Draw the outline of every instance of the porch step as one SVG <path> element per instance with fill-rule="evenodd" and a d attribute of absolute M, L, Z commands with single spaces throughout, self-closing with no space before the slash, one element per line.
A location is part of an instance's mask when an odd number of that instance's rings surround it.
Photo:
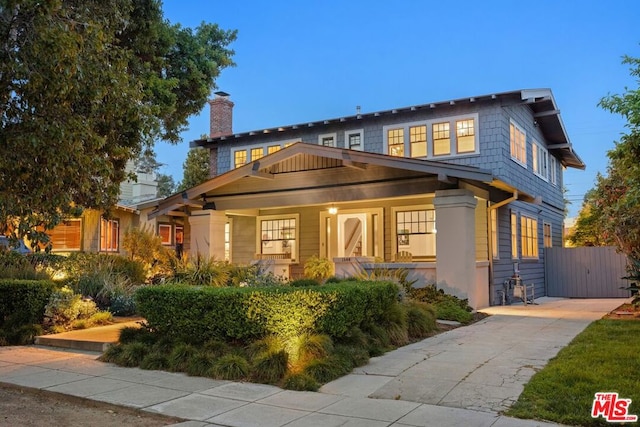
<path fill-rule="evenodd" d="M 132 320 L 128 319 L 119 321 L 111 325 L 103 326 L 48 335 L 39 336 L 34 340 L 37 345 L 97 352 L 103 352 L 119 340 L 120 330 L 125 327 L 139 327 L 142 319 Z"/>

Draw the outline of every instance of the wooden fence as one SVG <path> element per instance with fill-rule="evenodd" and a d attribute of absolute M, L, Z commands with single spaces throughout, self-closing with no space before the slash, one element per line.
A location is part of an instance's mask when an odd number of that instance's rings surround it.
<path fill-rule="evenodd" d="M 552 297 L 597 298 L 624 298 L 630 296 L 630 292 L 619 288 L 628 285 L 628 281 L 620 279 L 627 275 L 626 269 L 627 259 L 623 254 L 617 253 L 615 247 L 590 247 L 568 248 L 553 247 L 555 248 L 545 248 L 545 262 L 547 295 Z"/>

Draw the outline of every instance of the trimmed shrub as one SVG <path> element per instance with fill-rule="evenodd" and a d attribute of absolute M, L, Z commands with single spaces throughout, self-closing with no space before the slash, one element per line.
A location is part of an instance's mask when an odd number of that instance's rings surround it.
<path fill-rule="evenodd" d="M 153 345 L 158 337 L 153 333 L 146 327 L 127 326 L 120 329 L 119 340 L 120 344 L 125 344 L 135 342 L 142 342 L 148 345 Z"/>
<path fill-rule="evenodd" d="M 295 287 L 312 287 L 317 286 L 321 283 L 314 279 L 304 278 L 303 279 L 299 279 L 295 280 L 290 283 L 290 286 Z"/>
<path fill-rule="evenodd" d="M 50 281 L 1 280 L 0 281 L 0 329 L 6 329 L 17 328 L 23 325 L 41 324 L 44 316 L 45 307 L 55 287 L 54 283 Z"/>
<path fill-rule="evenodd" d="M 295 337 L 305 333 L 323 333 L 333 337 L 340 337 L 348 333 L 350 329 L 364 322 L 374 323 L 396 302 L 397 288 L 393 283 L 370 282 L 346 282 L 310 288 L 275 287 L 271 288 L 221 288 L 166 285 L 140 288 L 136 293 L 136 302 L 139 312 L 148 322 L 151 328 L 166 336 L 199 342 L 217 338 L 225 341 L 250 339 L 274 333 L 284 338 Z"/>
<path fill-rule="evenodd" d="M 334 274 L 334 265 L 332 261 L 327 258 L 323 257 L 318 257 L 316 254 L 308 258 L 304 265 L 304 274 L 307 278 L 318 280 L 316 281 L 321 282 L 328 278 Z"/>

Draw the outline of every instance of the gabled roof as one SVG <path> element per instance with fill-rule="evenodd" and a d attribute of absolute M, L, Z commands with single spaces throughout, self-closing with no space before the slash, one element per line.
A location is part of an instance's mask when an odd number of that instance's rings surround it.
<path fill-rule="evenodd" d="M 346 167 L 364 171 L 371 166 L 394 169 L 436 177 L 438 181 L 445 183 L 460 180 L 484 184 L 502 191 L 511 192 L 515 190 L 506 184 L 496 180 L 491 171 L 481 169 L 477 167 L 386 155 L 303 143 L 296 143 L 291 146 L 213 178 L 199 185 L 173 195 L 159 203 L 157 208 L 149 214 L 149 218 L 167 214 L 172 211 L 190 207 L 202 210 L 207 201 L 207 194 L 228 185 L 249 177 L 258 179 L 275 180 L 276 175 L 311 170 L 299 160 L 303 158 L 317 164 L 319 169 L 324 168 Z"/>
<path fill-rule="evenodd" d="M 431 110 L 446 106 L 470 104 L 482 101 L 501 100 L 511 100 L 529 105 L 534 113 L 534 117 L 550 145 L 549 150 L 559 157 L 563 166 L 584 169 L 585 165 L 573 149 L 563 123 L 552 93 L 550 89 L 527 89 L 521 90 L 470 97 L 424 104 L 369 113 L 364 113 L 336 118 L 251 131 L 213 138 L 198 139 L 190 142 L 190 147 L 208 147 L 224 141 L 240 141 L 259 135 L 274 133 L 284 133 L 309 127 L 320 128 L 338 123 L 353 122 L 359 122 L 369 119 L 414 112 L 420 110 Z"/>

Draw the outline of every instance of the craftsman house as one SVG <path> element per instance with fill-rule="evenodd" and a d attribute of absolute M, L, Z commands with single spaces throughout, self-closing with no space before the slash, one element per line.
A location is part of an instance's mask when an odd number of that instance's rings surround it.
<path fill-rule="evenodd" d="M 155 221 L 179 227 L 184 236 L 185 250 L 242 264 L 258 260 L 268 260 L 274 273 L 292 277 L 300 277 L 305 260 L 316 254 L 334 261 L 337 275 L 350 275 L 355 269 L 381 263 L 386 268 L 408 268 L 418 283 L 436 282 L 445 291 L 467 299 L 474 308 L 500 303 L 502 284 L 517 271 L 526 283 L 535 284 L 536 295 L 544 295 L 544 248 L 561 245 L 564 213 L 563 168 L 585 168 L 584 163 L 574 151 L 564 127 L 559 110 L 549 88 L 492 94 L 368 113 L 240 133 L 232 133 L 232 103 L 227 94 L 219 92 L 211 102 L 211 137 L 191 142 L 191 146 L 210 150 L 211 180 L 163 200 L 148 216 Z"/>

